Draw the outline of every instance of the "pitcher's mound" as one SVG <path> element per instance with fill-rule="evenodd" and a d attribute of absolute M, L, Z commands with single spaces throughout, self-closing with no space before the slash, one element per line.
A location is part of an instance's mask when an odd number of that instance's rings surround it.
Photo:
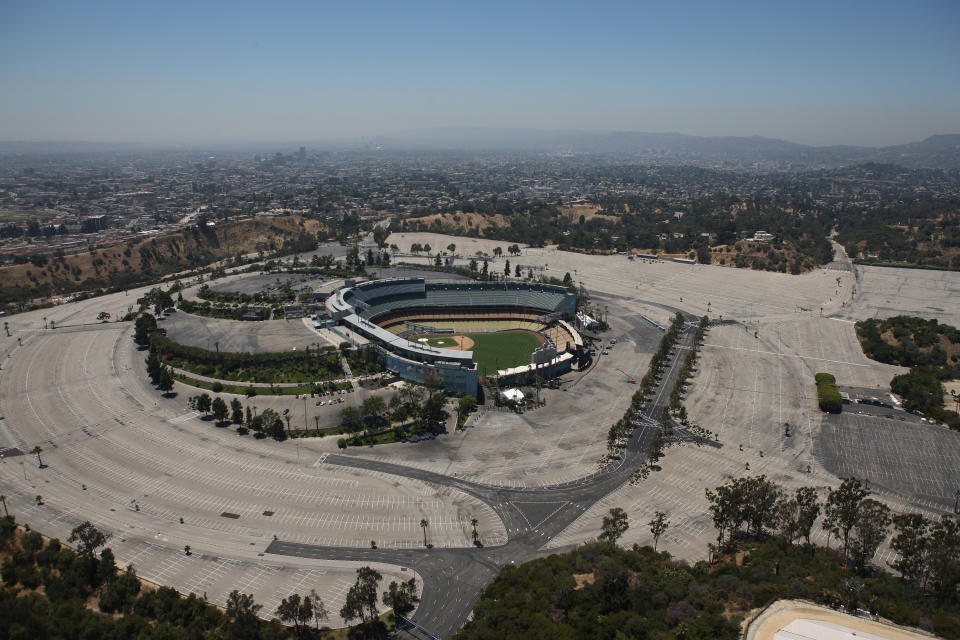
<path fill-rule="evenodd" d="M 471 350 L 474 346 L 475 343 L 474 340 L 466 336 L 459 335 L 453 336 L 453 340 L 455 340 L 458 346 L 454 347 L 450 347 L 460 350 Z"/>

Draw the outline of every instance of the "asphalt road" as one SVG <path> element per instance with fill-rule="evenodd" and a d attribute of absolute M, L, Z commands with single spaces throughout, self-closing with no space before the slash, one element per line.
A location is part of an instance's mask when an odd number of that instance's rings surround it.
<path fill-rule="evenodd" d="M 665 409 L 673 385 L 679 372 L 679 352 L 691 346 L 694 330 L 691 317 L 676 347 L 669 367 L 655 391 L 653 400 L 647 404 L 640 423 L 631 436 L 621 460 L 575 482 L 539 488 L 504 488 L 475 483 L 407 466 L 334 454 L 327 456 L 325 463 L 406 477 L 460 490 L 486 503 L 503 520 L 508 536 L 507 544 L 488 548 L 446 549 L 348 549 L 275 540 L 266 548 L 266 553 L 307 558 L 389 563 L 414 568 L 423 578 L 420 604 L 413 617 L 413 621 L 440 639 L 450 637 L 463 625 L 485 587 L 506 564 L 524 562 L 546 554 L 543 547 L 578 518 L 591 506 L 628 481 L 632 471 L 646 463 L 647 446 L 654 432 L 653 425 Z"/>

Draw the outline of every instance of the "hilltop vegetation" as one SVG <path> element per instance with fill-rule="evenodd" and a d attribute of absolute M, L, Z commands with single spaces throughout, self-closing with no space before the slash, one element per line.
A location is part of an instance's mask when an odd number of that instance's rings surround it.
<path fill-rule="evenodd" d="M 421 231 L 525 243 L 535 246 L 554 243 L 564 250 L 603 253 L 633 250 L 683 256 L 700 262 L 800 274 L 832 260 L 832 249 L 826 238 L 833 223 L 833 216 L 811 212 L 803 216 L 764 202 L 743 202 L 730 197 L 716 196 L 691 203 L 678 212 L 663 201 L 638 197 L 608 197 L 590 205 L 567 207 L 541 201 L 504 201 L 463 203 L 460 209 L 427 214 L 401 221 L 397 231 Z M 773 234 L 773 239 L 766 242 L 747 242 L 760 229 Z"/>
<path fill-rule="evenodd" d="M 960 202 L 953 200 L 944 201 L 927 201 L 870 208 L 860 212 L 849 212 L 838 218 L 838 241 L 843 245 L 849 256 L 858 263 L 924 267 L 943 269 L 960 270 Z"/>
<path fill-rule="evenodd" d="M 0 278 L 3 282 L 0 292 L 0 304 L 22 302 L 37 297 L 91 290 L 126 288 L 184 270 L 205 266 L 217 261 L 248 253 L 309 251 L 317 246 L 317 235 L 324 227 L 316 220 L 293 217 L 278 217 L 242 220 L 208 227 L 195 226 L 169 235 L 144 239 L 70 255 L 33 257 L 28 263 L 0 267 Z"/>
<path fill-rule="evenodd" d="M 690 566 L 648 546 L 623 549 L 614 543 L 628 528 L 627 515 L 620 509 L 611 509 L 599 541 L 520 565 L 504 567 L 474 609 L 474 619 L 456 636 L 458 640 L 541 638 L 583 639 L 706 640 L 740 638 L 740 624 L 749 612 L 783 598 L 798 598 L 850 609 L 864 608 L 899 624 L 917 626 L 947 638 L 960 638 L 960 526 L 952 516 L 933 521 L 919 514 L 892 515 L 887 506 L 871 498 L 868 486 L 850 477 L 821 499 L 815 487 L 802 487 L 790 494 L 763 476 L 738 478 L 706 493 L 718 543 L 709 545 L 711 560 Z M 871 563 L 877 549 L 892 531 L 891 546 L 898 554 L 890 566 L 900 574 L 898 578 Z M 839 544 L 836 550 L 809 543 L 814 525 L 826 529 Z M 659 511 L 649 525 L 656 542 L 669 524 Z"/>

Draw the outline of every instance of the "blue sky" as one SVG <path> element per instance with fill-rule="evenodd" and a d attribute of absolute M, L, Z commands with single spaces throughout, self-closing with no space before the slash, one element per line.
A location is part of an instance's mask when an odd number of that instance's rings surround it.
<path fill-rule="evenodd" d="M 0 0 L 0 140 L 77 140 L 154 142 L 307 141 L 385 134 L 419 128 L 465 126 L 655 131 L 710 135 L 764 135 L 812 144 L 897 144 L 939 133 L 960 133 L 960 2 L 954 1 L 654 2 L 254 2 L 19 2 Z"/>

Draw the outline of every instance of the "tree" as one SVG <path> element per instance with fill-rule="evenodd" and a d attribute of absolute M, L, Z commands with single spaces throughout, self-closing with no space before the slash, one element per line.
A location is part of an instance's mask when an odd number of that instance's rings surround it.
<path fill-rule="evenodd" d="M 889 507 L 871 498 L 866 498 L 861 503 L 858 510 L 858 517 L 852 530 L 851 545 L 851 556 L 855 566 L 864 571 L 876 552 L 879 546 L 887 536 L 891 520 Z"/>
<path fill-rule="evenodd" d="M 38 464 L 39 467 L 42 468 L 44 467 L 40 454 L 43 452 L 43 448 L 39 445 L 37 445 L 32 449 L 31 453 L 37 456 Z"/>
<path fill-rule="evenodd" d="M 898 555 L 896 559 L 890 566 L 898 571 L 906 582 L 916 585 L 922 584 L 925 572 L 929 542 L 927 535 L 930 525 L 929 519 L 918 513 L 895 515 L 892 520 L 896 534 L 891 541 L 891 546 Z"/>
<path fill-rule="evenodd" d="M 656 551 L 660 537 L 666 531 L 669 526 L 669 522 L 666 518 L 666 513 L 661 511 L 655 511 L 654 518 L 649 523 L 651 533 L 654 539 L 654 550 Z"/>
<path fill-rule="evenodd" d="M 503 255 L 503 250 L 502 248 L 498 246 L 493 249 L 493 254 L 495 257 L 499 257 Z"/>
<path fill-rule="evenodd" d="M 756 477 L 742 478 L 738 483 L 738 492 L 742 497 L 741 512 L 752 533 L 757 536 L 763 535 L 765 527 L 775 527 L 778 519 L 778 506 L 783 498 L 782 491 L 775 483 L 766 479 L 764 474 Z"/>
<path fill-rule="evenodd" d="M 360 411 L 362 415 L 374 428 L 382 427 L 383 417 L 387 410 L 387 404 L 383 397 L 379 396 L 370 396 L 361 403 Z"/>
<path fill-rule="evenodd" d="M 226 403 L 220 396 L 213 399 L 211 407 L 213 416 L 218 423 L 225 423 L 230 412 Z"/>
<path fill-rule="evenodd" d="M 514 275 L 517 279 L 518 278 L 522 277 L 521 267 L 519 263 L 515 265 L 515 270 Z"/>
<path fill-rule="evenodd" d="M 358 618 L 364 622 L 375 619 L 378 615 L 377 608 L 377 599 L 378 585 L 383 575 L 370 567 L 362 567 L 357 570 L 357 578 L 355 584 L 351 586 L 346 596 L 344 604 L 340 611 L 340 616 L 347 622 Z"/>
<path fill-rule="evenodd" d="M 857 522 L 860 506 L 863 500 L 871 494 L 860 480 L 853 478 L 844 478 L 838 488 L 829 492 L 824 510 L 823 529 L 843 540 L 845 561 L 848 557 L 849 537 L 851 531 Z"/>
<path fill-rule="evenodd" d="M 341 423 L 346 430 L 350 433 L 360 432 L 362 415 L 360 409 L 348 406 L 341 410 L 340 415 Z"/>
<path fill-rule="evenodd" d="M 816 489 L 812 487 L 801 487 L 796 490 L 794 497 L 783 501 L 780 507 L 780 516 L 781 520 L 780 527 L 782 534 L 792 545 L 796 539 L 804 538 L 809 545 L 812 528 L 820 513 L 821 508 L 819 503 Z"/>
<path fill-rule="evenodd" d="M 440 423 L 446 420 L 448 415 L 444 409 L 446 401 L 446 397 L 442 390 L 438 390 L 431 393 L 424 403 L 420 406 L 420 417 L 422 422 L 433 430 Z"/>
<path fill-rule="evenodd" d="M 462 424 L 464 421 L 466 416 L 473 412 L 478 407 L 477 399 L 470 395 L 466 395 L 458 401 L 457 409 L 458 417 L 458 422 Z"/>
<path fill-rule="evenodd" d="M 598 537 L 599 540 L 605 540 L 615 543 L 629 528 L 628 518 L 626 512 L 620 507 L 610 509 L 609 516 L 604 516 L 602 524 L 601 533 Z"/>
<path fill-rule="evenodd" d="M 960 524 L 957 520 L 942 515 L 940 520 L 933 523 L 930 528 L 927 562 L 928 584 L 936 596 L 945 602 L 956 598 L 958 585 L 960 587 Z"/>
<path fill-rule="evenodd" d="M 504 270 L 504 275 L 509 277 L 510 273 L 510 261 L 506 259 Z"/>
<path fill-rule="evenodd" d="M 111 316 L 110 312 L 102 311 L 97 315 L 97 320 L 101 322 L 108 322 Z"/>
<path fill-rule="evenodd" d="M 72 543 L 76 542 L 77 551 L 80 555 L 85 556 L 90 558 L 94 557 L 96 549 L 106 544 L 106 536 L 93 525 L 89 521 L 85 521 L 72 530 L 68 539 L 68 542 Z"/>
<path fill-rule="evenodd" d="M 456 249 L 456 245 L 454 243 L 450 243 L 452 244 L 447 245 L 447 249 L 450 254 L 454 254 Z"/>
<path fill-rule="evenodd" d="M 230 420 L 233 424 L 240 425 L 244 423 L 244 415 L 242 403 L 238 398 L 232 399 L 230 404 L 231 414 Z"/>
<path fill-rule="evenodd" d="M 172 391 L 174 384 L 174 379 L 169 367 L 163 366 L 160 372 L 159 378 L 157 381 L 157 388 L 164 393 L 164 395 L 168 394 Z"/>
<path fill-rule="evenodd" d="M 472 536 L 474 544 L 478 543 L 479 536 L 477 526 L 479 522 L 477 518 L 473 517 L 471 519 L 472 532 Z"/>
<path fill-rule="evenodd" d="M 212 405 L 212 399 L 210 395 L 206 393 L 203 393 L 195 398 L 195 404 L 196 410 L 200 411 L 204 415 L 210 412 Z"/>
<path fill-rule="evenodd" d="M 257 615 L 262 606 L 254 602 L 253 595 L 241 593 L 237 590 L 233 590 L 228 596 L 226 607 L 226 614 L 230 622 L 229 626 L 231 637 L 237 640 L 252 640 L 259 637 L 259 621 Z"/>
<path fill-rule="evenodd" d="M 140 306 L 140 310 L 143 311 L 149 307 L 154 307 L 155 315 L 159 315 L 165 309 L 173 306 L 173 299 L 169 292 L 165 291 L 158 287 L 154 287 L 146 294 L 136 301 Z"/>
<path fill-rule="evenodd" d="M 315 623 L 315 627 L 318 631 L 319 629 L 320 622 L 328 620 L 329 616 L 328 612 L 324 603 L 320 596 L 312 588 L 309 597 L 312 603 L 313 614 Z"/>
<path fill-rule="evenodd" d="M 657 464 L 664 454 L 665 444 L 661 429 L 657 429 L 651 439 L 648 446 L 648 464 L 652 466 Z"/>
<path fill-rule="evenodd" d="M 301 598 L 300 594 L 293 594 L 286 598 L 282 599 L 275 612 L 279 619 L 285 623 L 293 623 L 295 631 L 297 635 L 302 635 L 306 629 L 306 625 L 313 617 L 312 599 L 308 596 Z"/>
<path fill-rule="evenodd" d="M 136 344 L 141 346 L 145 346 L 149 345 L 149 340 L 150 334 L 157 329 L 157 323 L 155 317 L 151 314 L 145 312 L 138 315 L 134 323 L 134 332 L 133 339 Z"/>
<path fill-rule="evenodd" d="M 421 519 L 419 526 L 423 529 L 424 537 L 424 547 L 428 546 L 427 543 L 427 538 L 426 531 L 429 526 L 429 521 L 426 519 Z"/>
<path fill-rule="evenodd" d="M 392 609 L 395 615 L 405 615 L 411 611 L 414 607 L 415 587 L 415 578 L 411 578 L 410 580 L 401 582 L 391 581 L 387 591 L 383 592 L 382 597 L 383 604 Z"/>

